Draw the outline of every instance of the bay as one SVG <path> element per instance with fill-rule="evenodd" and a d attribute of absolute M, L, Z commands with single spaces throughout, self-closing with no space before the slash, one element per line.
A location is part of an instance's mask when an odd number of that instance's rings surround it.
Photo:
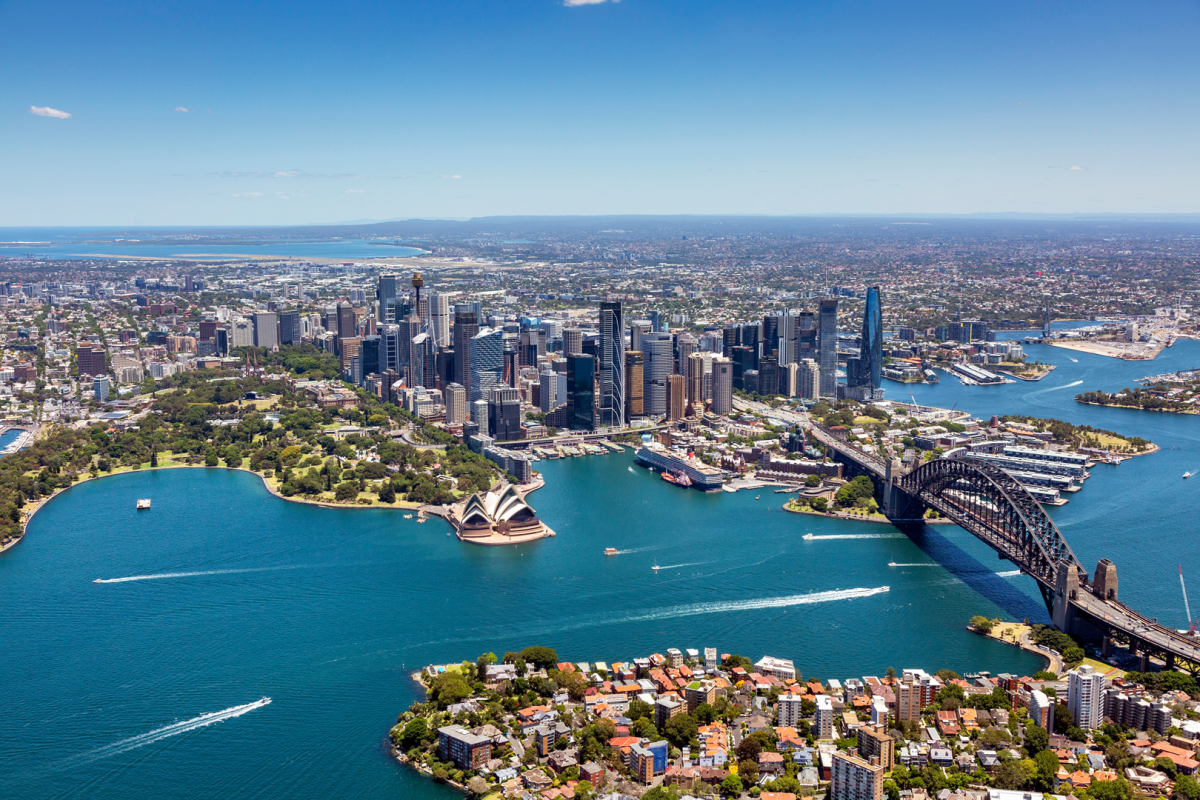
<path fill-rule="evenodd" d="M 909 540 L 888 526 L 787 514 L 774 492 L 707 495 L 674 487 L 634 464 L 628 453 L 538 463 L 548 482 L 530 500 L 559 536 L 511 549 L 463 546 L 436 520 L 421 525 L 396 511 L 324 509 L 279 501 L 249 473 L 196 469 L 145 472 L 88 482 L 65 492 L 35 516 L 26 540 L 0 557 L 5 613 L 1 615 L 0 782 L 14 797 L 457 797 L 386 758 L 385 736 L 396 715 L 419 696 L 408 674 L 423 665 L 545 643 L 569 660 L 619 660 L 679 646 L 792 658 L 805 675 L 846 678 L 911 667 L 1029 673 L 1039 666 L 1036 657 L 964 631 L 973 613 L 1045 619 L 1035 585 L 961 529 L 942 525 Z M 940 385 L 910 387 L 919 402 L 964 408 L 979 416 L 1010 412 L 1059 417 L 1152 439 L 1165 450 L 1115 467 L 1097 466 L 1082 492 L 1052 514 L 1085 565 L 1107 556 L 1119 565 L 1121 598 L 1173 625 L 1185 622 L 1174 570 L 1200 565 L 1190 508 L 1195 485 L 1178 476 L 1200 464 L 1200 430 L 1190 417 L 1081 406 L 1072 399 L 1079 390 L 1119 388 L 1146 374 L 1197 366 L 1200 346 L 1183 340 L 1153 362 L 1125 362 L 1030 345 L 1031 356 L 1060 365 L 1044 382 L 965 388 L 946 375 Z M 152 511 L 135 511 L 138 497 L 153 498 Z M 266 695 L 272 704 L 239 710 Z"/>

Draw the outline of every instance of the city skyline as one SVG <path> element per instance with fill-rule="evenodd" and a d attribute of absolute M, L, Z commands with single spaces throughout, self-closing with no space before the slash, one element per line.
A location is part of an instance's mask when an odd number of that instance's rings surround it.
<path fill-rule="evenodd" d="M 44 59 L 38 37 L 17 37 L 5 54 L 0 145 L 10 156 L 0 174 L 0 219 L 9 225 L 279 225 L 422 217 L 457 218 L 511 214 L 1196 213 L 1200 160 L 1191 144 L 1199 118 L 1184 98 L 1193 92 L 1197 71 L 1186 55 L 1200 28 L 1200 8 L 1184 1 L 1157 5 L 1149 12 L 1116 4 L 1009 7 L 1003 16 L 936 3 L 815 9 L 770 2 L 734 11 L 718 4 L 627 1 L 620 3 L 438 6 L 361 4 L 340 16 L 312 4 L 170 8 L 134 3 L 115 10 L 68 2 L 54 9 L 21 2 L 0 5 L 0 19 L 10 31 L 55 29 L 55 59 Z"/>

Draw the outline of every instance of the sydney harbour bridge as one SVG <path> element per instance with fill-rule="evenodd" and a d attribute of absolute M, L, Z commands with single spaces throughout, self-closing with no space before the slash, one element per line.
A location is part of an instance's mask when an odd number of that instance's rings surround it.
<path fill-rule="evenodd" d="M 923 525 L 927 509 L 932 509 L 974 535 L 1037 582 L 1054 627 L 1085 639 L 1100 639 L 1102 651 L 1107 655 L 1115 639 L 1129 643 L 1130 653 L 1141 657 L 1141 671 L 1148 670 L 1151 656 L 1161 660 L 1167 667 L 1200 674 L 1200 639 L 1160 624 L 1118 601 L 1116 566 L 1107 559 L 1100 560 L 1092 577 L 1073 553 L 1064 536 L 1030 493 L 1005 471 L 965 451 L 929 461 L 905 473 L 898 462 L 889 463 L 838 438 L 828 430 L 816 427 L 807 430 L 851 476 L 866 475 L 881 489 L 883 513 L 899 528 Z"/>

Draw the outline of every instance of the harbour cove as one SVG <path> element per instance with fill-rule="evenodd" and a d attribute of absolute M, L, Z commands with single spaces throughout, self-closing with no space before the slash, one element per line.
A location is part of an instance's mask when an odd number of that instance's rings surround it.
<path fill-rule="evenodd" d="M 1039 658 L 964 630 L 971 615 L 1045 618 L 1035 585 L 957 526 L 927 528 L 912 540 L 885 526 L 785 513 L 782 495 L 706 494 L 676 488 L 634 464 L 631 454 L 539 462 L 547 485 L 530 499 L 559 536 L 516 547 L 475 548 L 455 540 L 443 522 L 420 526 L 397 510 L 319 508 L 273 498 L 254 475 L 224 470 L 183 469 L 140 472 L 81 484 L 51 501 L 30 523 L 28 542 L 0 556 L 0 579 L 7 601 L 0 666 L 5 679 L 0 780 L 14 795 L 59 796 L 251 797 L 264 791 L 296 797 L 453 797 L 458 793 L 408 772 L 388 758 L 383 735 L 420 692 L 407 675 L 423 665 L 544 643 L 573 661 L 638 655 L 673 647 L 717 646 L 749 655 L 791 657 L 807 676 L 840 677 L 882 673 L 888 666 L 1028 673 L 1040 667 Z M 1150 365 L 1028 347 L 1035 357 L 1059 367 L 1043 382 L 969 388 L 950 381 L 912 388 L 918 402 L 965 409 L 979 417 L 1008 413 L 1065 419 L 1151 439 L 1161 451 L 1114 467 L 1097 465 L 1085 491 L 1051 514 L 1085 564 L 1110 557 L 1121 569 L 1123 599 L 1153 617 L 1183 625 L 1182 603 L 1170 581 L 1178 552 L 1186 571 L 1200 550 L 1192 537 L 1190 483 L 1178 476 L 1200 465 L 1200 430 L 1190 418 L 1077 405 L 1073 386 L 1114 391 L 1149 373 L 1196 366 L 1200 344 L 1180 341 Z M 139 514 L 133 505 L 139 497 L 153 497 L 153 509 Z"/>

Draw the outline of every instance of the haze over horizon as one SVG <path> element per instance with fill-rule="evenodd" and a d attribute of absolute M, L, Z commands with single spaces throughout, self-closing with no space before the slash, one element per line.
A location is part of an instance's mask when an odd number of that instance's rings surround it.
<path fill-rule="evenodd" d="M 114 5 L 12 0 L 0 3 L 0 24 L 14 35 L 0 58 L 7 81 L 0 85 L 0 226 L 170 226 L 343 224 L 347 221 L 533 215 L 729 215 L 1050 213 L 1200 214 L 1199 112 L 1193 103 L 1200 68 L 1189 54 L 1200 31 L 1200 2 L 1173 0 L 1145 8 L 1116 3 L 1009 4 L 1001 10 L 942 2 L 737 5 L 671 0 L 546 0 L 518 5 L 354 2 L 335 9 L 313 2 L 168 6 L 138 0 Z"/>

